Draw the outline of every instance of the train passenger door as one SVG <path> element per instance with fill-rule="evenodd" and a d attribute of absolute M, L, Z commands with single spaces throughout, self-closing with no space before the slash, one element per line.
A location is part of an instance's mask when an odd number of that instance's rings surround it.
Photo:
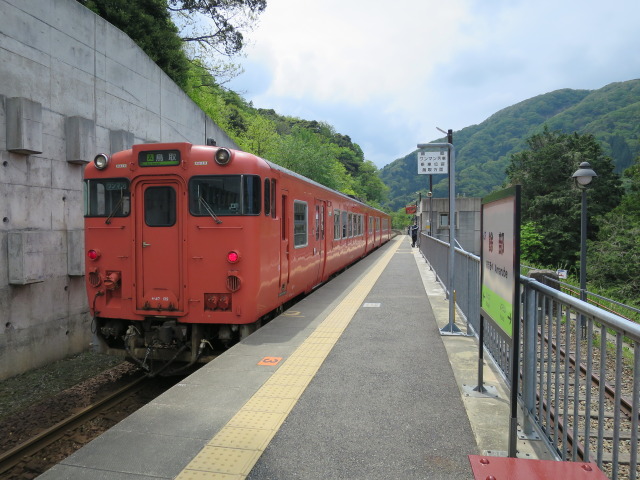
<path fill-rule="evenodd" d="M 289 229 L 287 224 L 288 220 L 287 199 L 286 190 L 283 190 L 281 197 L 280 220 L 281 224 L 280 259 L 280 281 L 279 285 L 280 289 L 280 295 L 286 294 L 289 281 L 289 263 L 290 259 L 289 252 L 290 245 L 289 244 Z"/>
<path fill-rule="evenodd" d="M 314 233 L 314 243 L 313 247 L 314 255 L 318 264 L 318 282 L 322 281 L 326 264 L 325 245 L 326 238 L 325 229 L 325 220 L 326 202 L 322 200 L 316 199 L 315 204 Z"/>
<path fill-rule="evenodd" d="M 136 281 L 136 305 L 138 310 L 153 311 L 184 311 L 184 301 L 181 287 L 183 283 L 182 262 L 183 253 L 181 208 L 178 207 L 183 204 L 184 190 L 183 185 L 177 180 L 143 180 L 134 187 L 137 198 L 136 253 L 137 276 Z"/>

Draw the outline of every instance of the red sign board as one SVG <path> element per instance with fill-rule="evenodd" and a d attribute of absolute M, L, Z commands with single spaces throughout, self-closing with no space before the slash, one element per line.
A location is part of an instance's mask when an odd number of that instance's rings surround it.
<path fill-rule="evenodd" d="M 493 457 L 478 455 L 468 455 L 475 480 L 483 480 L 495 478 L 497 480 L 530 480 L 551 479 L 574 480 L 607 480 L 607 476 L 601 471 L 595 463 L 526 459 L 507 457 Z"/>

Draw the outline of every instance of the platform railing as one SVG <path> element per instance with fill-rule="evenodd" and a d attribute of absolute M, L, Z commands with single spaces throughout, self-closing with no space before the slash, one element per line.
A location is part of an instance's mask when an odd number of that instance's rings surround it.
<path fill-rule="evenodd" d="M 527 277 L 521 276 L 521 327 L 519 402 L 524 414 L 523 435 L 540 436 L 558 459 L 595 462 L 612 479 L 639 479 L 640 475 L 638 463 L 640 395 L 640 325 L 629 320 L 575 298 Z M 480 277 L 480 258 L 456 248 L 455 290 L 458 310 L 464 317 L 469 335 L 479 331 Z M 420 251 L 444 287 L 448 285 L 448 244 L 422 234 L 420 241 Z M 484 347 L 508 382 L 510 378 L 510 341 L 485 322 Z"/>

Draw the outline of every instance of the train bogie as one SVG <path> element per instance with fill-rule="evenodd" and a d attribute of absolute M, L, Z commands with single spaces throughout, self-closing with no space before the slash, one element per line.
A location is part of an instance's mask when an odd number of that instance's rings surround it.
<path fill-rule="evenodd" d="M 111 156 L 100 155 L 85 170 L 85 208 L 86 278 L 89 301 L 98 339 L 110 351 L 121 352 L 145 365 L 148 359 L 195 362 L 207 357 L 216 342 L 227 344 L 250 333 L 288 301 L 312 289 L 390 238 L 390 221 L 386 214 L 248 153 L 213 147 L 196 146 L 186 143 L 139 145 Z"/>

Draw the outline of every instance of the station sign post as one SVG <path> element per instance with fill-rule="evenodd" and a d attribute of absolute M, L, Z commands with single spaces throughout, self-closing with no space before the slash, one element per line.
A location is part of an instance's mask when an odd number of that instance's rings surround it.
<path fill-rule="evenodd" d="M 509 437 L 509 457 L 515 457 L 517 444 L 517 417 L 518 405 L 517 401 L 519 380 L 520 318 L 519 282 L 520 274 L 520 230 L 521 186 L 515 185 L 509 188 L 493 193 L 482 199 L 481 222 L 482 241 L 481 256 L 481 313 L 479 338 L 478 389 L 483 390 L 482 370 L 484 331 L 484 320 L 489 321 L 495 328 L 510 344 L 510 375 L 511 387 Z"/>
<path fill-rule="evenodd" d="M 455 265 L 455 224 L 453 221 L 456 212 L 455 203 L 455 149 L 452 143 L 428 143 L 416 145 L 420 149 L 418 152 L 418 173 L 421 174 L 421 170 L 425 169 L 422 174 L 444 174 L 444 171 L 429 171 L 429 169 L 446 169 L 449 176 L 449 208 L 451 221 L 449 227 L 449 254 L 448 275 L 449 323 L 440 330 L 441 335 L 465 335 L 454 323 L 455 315 L 455 297 L 454 293 L 455 287 L 454 279 Z M 421 157 L 423 164 L 421 165 Z"/>

